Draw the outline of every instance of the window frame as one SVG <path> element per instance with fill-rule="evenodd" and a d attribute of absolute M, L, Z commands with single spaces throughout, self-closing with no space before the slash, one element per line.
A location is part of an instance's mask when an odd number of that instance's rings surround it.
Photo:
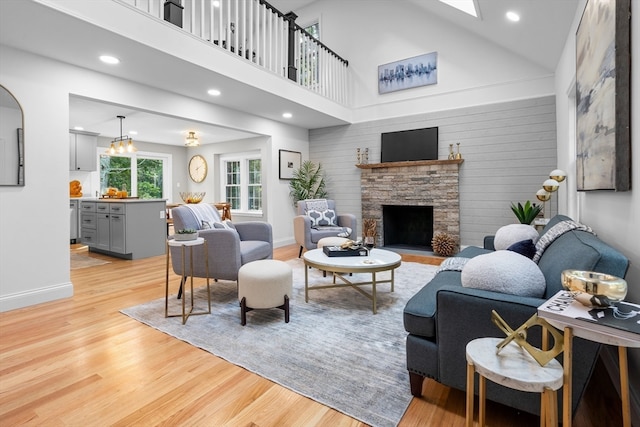
<path fill-rule="evenodd" d="M 226 162 L 240 162 L 240 209 L 232 209 L 231 211 L 236 214 L 245 215 L 262 216 L 264 204 L 264 160 L 260 151 L 249 151 L 251 152 L 232 153 L 224 154 L 219 156 L 220 185 L 220 194 L 226 203 L 226 197 L 227 177 Z M 260 160 L 260 166 L 261 210 L 249 210 L 249 161 Z"/>
<path fill-rule="evenodd" d="M 131 188 L 128 189 L 129 197 L 138 197 L 137 193 L 138 189 L 137 182 L 138 178 L 137 169 L 137 164 L 138 158 L 157 160 L 162 160 L 162 169 L 163 177 L 162 194 L 161 199 L 168 200 L 172 200 L 172 154 L 166 153 L 139 151 L 131 153 L 126 153 L 110 155 L 103 152 L 104 147 L 98 147 L 96 155 L 97 159 L 97 164 L 100 165 L 100 160 L 101 156 L 120 157 L 130 158 L 131 172 Z M 96 188 L 101 189 L 101 176 L 99 168 L 96 174 Z"/>

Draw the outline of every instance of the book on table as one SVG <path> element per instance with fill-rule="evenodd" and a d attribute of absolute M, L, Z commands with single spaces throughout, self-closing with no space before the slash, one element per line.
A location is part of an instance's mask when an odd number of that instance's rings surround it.
<path fill-rule="evenodd" d="M 591 329 L 615 337 L 636 341 L 640 341 L 640 305 L 622 301 L 606 308 L 590 307 L 584 305 L 575 299 L 571 291 L 559 291 L 552 297 L 539 306 L 537 310 L 539 317 L 549 320 L 556 320 L 568 326 Z"/>

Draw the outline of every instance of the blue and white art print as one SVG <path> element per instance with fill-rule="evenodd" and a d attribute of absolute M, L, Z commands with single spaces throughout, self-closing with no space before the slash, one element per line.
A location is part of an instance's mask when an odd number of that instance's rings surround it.
<path fill-rule="evenodd" d="M 378 67 L 378 80 L 379 94 L 387 93 L 427 85 L 437 84 L 437 52 L 430 53 L 382 65 Z"/>

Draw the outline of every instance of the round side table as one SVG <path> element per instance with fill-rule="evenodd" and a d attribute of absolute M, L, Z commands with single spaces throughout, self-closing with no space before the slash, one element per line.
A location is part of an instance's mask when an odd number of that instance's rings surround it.
<path fill-rule="evenodd" d="M 165 297 L 165 317 L 182 317 L 182 324 L 184 325 L 190 315 L 211 314 L 211 300 L 208 261 L 208 250 L 207 241 L 203 238 L 199 237 L 194 240 L 179 240 L 171 239 L 167 240 L 166 257 L 166 274 Z M 182 314 L 168 314 L 169 283 L 170 247 L 181 247 L 181 256 L 183 277 L 181 279 L 181 290 L 183 290 L 182 299 Z M 206 279 L 208 306 L 208 310 L 204 311 L 194 312 L 193 272 L 193 248 L 204 244 L 204 255 L 206 271 Z M 185 306 L 186 292 L 184 288 L 186 284 L 187 271 L 192 273 L 190 276 L 190 293 L 191 305 L 188 313 Z M 189 248 L 189 269 L 187 270 L 186 258 L 186 248 Z"/>
<path fill-rule="evenodd" d="M 467 371 L 466 400 L 466 426 L 473 426 L 474 412 L 473 404 L 474 398 L 474 380 L 475 372 L 479 373 L 479 426 L 485 426 L 485 399 L 486 389 L 485 378 L 497 384 L 521 391 L 541 393 L 541 426 L 550 426 L 558 424 L 557 408 L 557 390 L 563 386 L 563 367 L 558 361 L 554 359 L 544 366 L 540 366 L 537 361 L 515 343 L 511 342 L 498 353 L 496 345 L 504 340 L 499 338 L 479 338 L 468 343 L 466 347 Z"/>

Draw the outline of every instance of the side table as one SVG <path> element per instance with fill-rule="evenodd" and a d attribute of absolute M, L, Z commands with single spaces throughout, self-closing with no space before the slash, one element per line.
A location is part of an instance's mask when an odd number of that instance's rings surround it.
<path fill-rule="evenodd" d="M 479 373 L 479 426 L 483 427 L 485 423 L 485 402 L 486 386 L 485 379 L 489 379 L 494 383 L 520 391 L 541 393 L 540 426 L 557 426 L 557 390 L 563 386 L 563 368 L 557 360 L 553 359 L 544 366 L 540 366 L 536 360 L 514 342 L 510 342 L 497 354 L 497 345 L 504 340 L 500 338 L 478 338 L 468 343 L 466 347 L 467 372 L 466 397 L 466 427 L 473 427 L 474 411 L 474 380 L 475 372 Z"/>
<path fill-rule="evenodd" d="M 623 424 L 624 427 L 631 427 L 631 422 L 629 392 L 629 379 L 627 357 L 627 347 L 640 348 L 640 340 L 631 340 L 621 337 L 615 336 L 616 330 L 611 327 L 611 334 L 593 330 L 589 328 L 589 323 L 585 321 L 585 326 L 581 327 L 573 325 L 570 326 L 556 319 L 552 319 L 546 318 L 547 322 L 559 330 L 564 330 L 564 354 L 563 359 L 564 369 L 565 387 L 563 395 L 563 419 L 562 423 L 563 427 L 571 427 L 572 423 L 571 405 L 572 399 L 572 386 L 571 382 L 572 374 L 572 337 L 577 337 L 604 344 L 612 345 L 618 347 L 620 375 L 620 388 L 622 408 Z M 544 313 L 539 313 L 540 317 L 544 317 Z"/>
<path fill-rule="evenodd" d="M 184 325 L 190 315 L 211 314 L 211 301 L 209 276 L 208 255 L 208 250 L 207 241 L 203 238 L 199 237 L 194 240 L 180 241 L 172 239 L 167 240 L 166 255 L 166 274 L 165 297 L 165 317 L 182 317 L 182 324 Z M 183 276 L 181 282 L 181 286 L 183 290 L 182 301 L 182 314 L 168 314 L 169 283 L 170 247 L 181 247 L 181 252 L 182 270 Z M 204 311 L 194 312 L 193 270 L 193 248 L 200 245 L 204 245 L 204 255 L 206 271 L 206 281 L 208 305 L 208 310 Z M 187 272 L 191 272 L 190 276 L 190 293 L 191 305 L 188 313 L 185 306 L 186 294 L 184 287 L 186 283 Z M 189 248 L 189 268 L 187 271 L 186 256 L 186 248 Z"/>

